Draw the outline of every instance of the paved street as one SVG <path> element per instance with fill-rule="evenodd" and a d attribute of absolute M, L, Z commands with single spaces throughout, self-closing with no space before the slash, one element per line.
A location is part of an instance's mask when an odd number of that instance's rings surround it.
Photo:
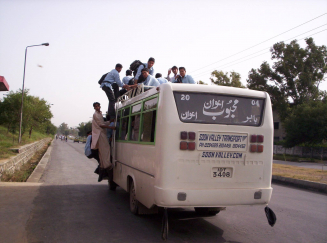
<path fill-rule="evenodd" d="M 107 181 L 97 183 L 97 175 L 93 173 L 97 164 L 95 160 L 87 159 L 84 155 L 84 144 L 75 143 L 71 141 L 65 142 L 58 140 L 53 142 L 53 148 L 50 160 L 40 183 L 11 184 L 5 183 L 0 183 L 0 243 L 25 242 L 54 242 L 58 243 L 77 242 L 161 242 L 161 215 L 134 216 L 129 210 L 129 195 L 119 187 L 116 192 L 108 191 Z M 278 185 L 273 185 L 274 189 L 270 206 L 277 215 L 277 222 L 274 227 L 270 227 L 266 219 L 263 206 L 230 207 L 213 217 L 197 217 L 194 212 L 186 209 L 169 210 L 169 242 L 228 242 L 232 243 L 249 242 L 316 242 L 327 242 L 327 195 Z"/>

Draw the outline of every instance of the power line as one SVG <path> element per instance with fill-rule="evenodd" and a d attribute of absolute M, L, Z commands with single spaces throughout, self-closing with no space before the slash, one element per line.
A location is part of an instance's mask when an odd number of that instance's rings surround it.
<path fill-rule="evenodd" d="M 203 67 L 192 71 L 193 73 L 197 71 L 212 65 L 222 61 L 239 54 L 250 49 L 268 41 L 281 35 L 286 33 L 299 27 L 310 22 L 327 14 L 327 13 L 325 13 L 321 15 L 306 22 L 299 25 L 277 35 L 266 40 L 255 45 L 243 50 L 232 55 L 222 59 L 218 61 Z"/>
<path fill-rule="evenodd" d="M 222 67 L 226 68 L 225 66 L 232 63 L 233 63 L 235 64 L 229 65 L 230 66 L 240 63 L 236 61 L 238 61 L 240 60 L 256 54 L 267 50 L 267 48 L 266 48 L 259 51 L 248 55 L 233 61 L 222 65 L 216 68 L 222 68 Z M 285 42 L 293 39 L 297 37 L 312 31 L 317 29 L 323 26 L 327 25 L 327 24 L 323 24 L 325 25 L 320 26 L 309 31 L 303 33 L 294 37 L 288 39 L 282 42 Z M 202 75 L 206 73 L 210 72 L 212 71 L 207 71 L 193 75 L 192 76 L 196 77 Z M 262 55 L 265 54 L 269 53 L 270 52 L 267 52 L 260 54 L 254 57 L 244 60 L 244 61 L 249 60 Z M 327 30 L 327 29 L 325 29 L 321 31 L 313 34 L 311 36 L 315 35 Z M 299 41 L 309 37 L 309 36 L 306 37 L 302 38 L 297 41 Z M 235 62 L 237 62 L 237 63 L 234 63 Z"/>

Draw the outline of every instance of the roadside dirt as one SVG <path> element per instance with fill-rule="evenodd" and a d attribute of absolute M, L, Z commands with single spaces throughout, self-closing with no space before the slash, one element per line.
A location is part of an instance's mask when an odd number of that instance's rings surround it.
<path fill-rule="evenodd" d="M 3 175 L 1 179 L 2 182 L 26 182 L 29 177 L 32 173 L 39 162 L 40 161 L 47 150 L 49 146 L 49 144 L 47 144 L 43 146 L 43 148 L 36 152 L 32 158 L 26 163 L 21 166 L 20 170 L 16 170 L 13 174 L 5 173 Z"/>
<path fill-rule="evenodd" d="M 309 181 L 322 183 L 327 184 L 327 171 L 325 170 L 321 170 L 305 168 L 296 166 L 286 165 L 277 164 L 273 164 L 273 175 L 281 176 L 291 178 L 302 180 L 306 180 Z"/>

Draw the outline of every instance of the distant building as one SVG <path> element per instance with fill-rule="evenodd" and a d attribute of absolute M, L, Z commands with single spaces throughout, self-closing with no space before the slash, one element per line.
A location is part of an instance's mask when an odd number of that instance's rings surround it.
<path fill-rule="evenodd" d="M 9 91 L 9 86 L 6 80 L 3 76 L 0 76 L 0 91 Z"/>
<path fill-rule="evenodd" d="M 282 125 L 280 118 L 277 112 L 275 111 L 273 111 L 274 130 L 274 142 L 278 142 L 279 141 L 284 140 L 286 135 L 285 130 Z"/>

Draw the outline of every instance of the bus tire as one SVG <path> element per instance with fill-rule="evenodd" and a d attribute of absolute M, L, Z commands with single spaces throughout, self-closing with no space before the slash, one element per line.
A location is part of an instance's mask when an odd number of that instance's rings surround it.
<path fill-rule="evenodd" d="M 139 202 L 137 201 L 136 196 L 135 188 L 134 183 L 135 182 L 131 181 L 130 186 L 130 191 L 129 189 L 130 197 L 130 210 L 133 214 L 137 215 L 138 213 Z"/>
<path fill-rule="evenodd" d="M 196 207 L 194 208 L 196 213 L 200 215 L 211 215 L 213 216 L 219 213 L 221 211 L 217 208 L 211 207 L 212 208 L 208 207 Z"/>

